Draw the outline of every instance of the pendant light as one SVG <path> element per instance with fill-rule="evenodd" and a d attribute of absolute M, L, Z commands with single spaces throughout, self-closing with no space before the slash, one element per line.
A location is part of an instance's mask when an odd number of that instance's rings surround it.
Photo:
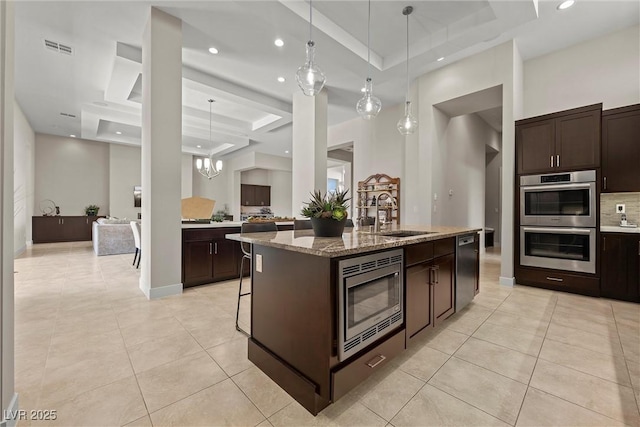
<path fill-rule="evenodd" d="M 381 109 L 381 102 L 379 98 L 375 97 L 372 93 L 372 80 L 370 76 L 370 71 L 371 67 L 370 62 L 370 34 L 371 0 L 368 0 L 368 18 L 367 39 L 368 59 L 367 77 L 365 81 L 365 92 L 362 98 L 356 103 L 356 110 L 362 118 L 369 120 L 376 117 Z"/>
<path fill-rule="evenodd" d="M 406 51 L 407 55 L 406 64 L 406 75 L 407 89 L 405 107 L 405 115 L 397 122 L 397 128 L 401 135 L 409 135 L 414 133 L 418 127 L 418 123 L 411 113 L 411 103 L 409 99 L 409 16 L 413 10 L 413 6 L 406 6 L 402 12 L 406 17 L 407 24 L 406 25 L 407 38 Z"/>
<path fill-rule="evenodd" d="M 209 179 L 211 179 L 219 175 L 223 167 L 223 164 L 221 160 L 217 160 L 214 164 L 213 155 L 214 154 L 210 154 L 208 158 L 203 159 L 199 158 L 196 161 L 196 166 L 199 173 Z M 212 103 L 214 102 L 213 98 L 208 100 L 210 106 L 209 125 L 209 141 L 212 145 Z"/>
<path fill-rule="evenodd" d="M 315 63 L 315 44 L 312 39 L 312 0 L 309 1 L 310 11 L 310 15 L 309 24 L 310 22 L 309 40 L 306 45 L 306 63 L 297 69 L 296 78 L 299 86 L 305 95 L 310 96 L 314 96 L 321 91 L 325 83 L 325 76 L 321 69 Z"/>

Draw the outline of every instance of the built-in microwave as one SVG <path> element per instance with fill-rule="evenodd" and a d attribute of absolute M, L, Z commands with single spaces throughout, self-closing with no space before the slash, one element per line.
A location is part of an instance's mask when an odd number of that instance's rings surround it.
<path fill-rule="evenodd" d="M 596 270 L 596 228 L 542 227 L 521 226 L 520 231 L 520 265 L 595 274 Z"/>
<path fill-rule="evenodd" d="M 403 322 L 403 251 L 399 249 L 338 261 L 338 359 L 342 361 L 373 343 L 380 338 L 401 326 Z"/>
<path fill-rule="evenodd" d="M 580 227 L 596 227 L 596 205 L 597 201 L 596 184 L 596 170 L 589 170 L 554 174 L 520 176 L 520 225 L 545 226 Z"/>

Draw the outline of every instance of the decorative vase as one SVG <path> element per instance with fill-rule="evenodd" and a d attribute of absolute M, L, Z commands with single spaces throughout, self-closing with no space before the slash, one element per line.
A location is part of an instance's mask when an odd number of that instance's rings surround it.
<path fill-rule="evenodd" d="M 341 237 L 343 233 L 347 219 L 346 217 L 341 220 L 337 220 L 330 218 L 310 218 L 313 230 L 316 237 Z"/>

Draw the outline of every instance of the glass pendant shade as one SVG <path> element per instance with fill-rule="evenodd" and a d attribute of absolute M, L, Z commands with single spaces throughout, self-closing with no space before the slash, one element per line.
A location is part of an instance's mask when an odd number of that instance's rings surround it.
<path fill-rule="evenodd" d="M 299 86 L 305 95 L 310 96 L 314 96 L 321 91 L 325 83 L 325 76 L 321 69 L 315 63 L 314 57 L 315 55 L 315 45 L 313 41 L 309 40 L 306 46 L 306 63 L 297 69 L 296 78 Z"/>
<path fill-rule="evenodd" d="M 375 97 L 372 93 L 372 83 L 371 78 L 367 78 L 365 82 L 365 92 L 362 98 L 358 101 L 356 105 L 356 109 L 359 115 L 363 118 L 369 120 L 377 116 L 381 109 L 381 102 L 379 98 Z"/>
<path fill-rule="evenodd" d="M 397 128 L 401 135 L 408 135 L 412 134 L 416 131 L 418 127 L 418 123 L 414 116 L 411 113 L 411 102 L 407 101 L 405 105 L 405 115 L 399 120 L 397 124 Z"/>

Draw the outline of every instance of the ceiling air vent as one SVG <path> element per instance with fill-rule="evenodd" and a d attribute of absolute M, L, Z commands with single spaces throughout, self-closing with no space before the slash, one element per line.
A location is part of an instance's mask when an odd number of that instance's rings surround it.
<path fill-rule="evenodd" d="M 73 55 L 73 48 L 69 46 L 53 41 L 45 39 L 44 42 L 46 48 L 52 50 L 57 51 L 57 52 L 69 55 Z"/>
<path fill-rule="evenodd" d="M 69 113 L 67 113 L 61 112 L 60 115 L 65 116 L 71 118 L 76 118 L 76 115 Z"/>

